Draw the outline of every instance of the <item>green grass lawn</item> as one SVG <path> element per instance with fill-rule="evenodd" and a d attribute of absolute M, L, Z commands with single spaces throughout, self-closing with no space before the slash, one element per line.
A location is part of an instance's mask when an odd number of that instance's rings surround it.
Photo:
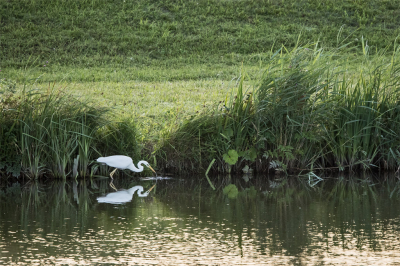
<path fill-rule="evenodd" d="M 30 68 L 26 70 L 12 69 L 4 71 L 3 75 L 12 80 L 17 80 L 17 89 L 21 90 L 24 84 L 30 84 L 29 89 L 38 89 L 45 92 L 50 88 L 69 93 L 80 99 L 88 99 L 93 102 L 99 107 L 112 107 L 113 111 L 109 115 L 114 115 L 116 120 L 133 119 L 141 124 L 139 130 L 149 138 L 156 138 L 160 129 L 167 127 L 171 123 L 178 123 L 188 116 L 193 115 L 207 107 L 225 99 L 237 85 L 237 81 L 241 73 L 241 65 L 225 66 L 221 64 L 214 66 L 196 64 L 177 68 L 158 67 L 128 68 L 124 69 L 107 67 L 101 68 L 88 68 L 56 67 L 52 69 L 52 65 L 41 68 Z M 247 66 L 246 69 L 256 69 L 256 66 Z"/>
<path fill-rule="evenodd" d="M 294 1 L 272 0 L 216 1 L 175 1 L 161 2 L 146 0 L 135 1 L 117 0 L 52 1 L 38 0 L 0 1 L 0 78 L 14 81 L 20 86 L 33 83 L 39 88 L 47 88 L 49 82 L 74 94 L 86 96 L 105 106 L 117 106 L 117 116 L 123 115 L 148 116 L 156 125 L 172 112 L 179 114 L 191 114 L 199 110 L 201 106 L 223 100 L 240 75 L 242 63 L 249 77 L 257 77 L 261 66 L 282 44 L 290 49 L 297 44 L 317 43 L 326 49 L 349 43 L 361 49 L 361 36 L 372 52 L 385 49 L 391 50 L 400 32 L 400 22 L 396 18 L 400 16 L 400 0 L 340 0 L 312 1 L 308 0 Z"/>
<path fill-rule="evenodd" d="M 11 0 L 0 2 L 0 68 L 22 68 L 29 64 L 40 66 L 50 63 L 56 65 L 79 67 L 139 67 L 157 64 L 164 65 L 169 68 L 191 62 L 210 64 L 222 63 L 220 58 L 231 54 L 240 56 L 269 52 L 273 46 L 278 47 L 283 44 L 288 47 L 294 47 L 300 34 L 305 42 L 320 42 L 322 46 L 328 48 L 337 47 L 344 43 L 355 42 L 357 46 L 362 46 L 357 40 L 364 36 L 371 48 L 383 49 L 387 47 L 392 47 L 399 33 L 400 0 L 252 0 L 232 1 L 210 0 L 184 1 L 176 0 L 160 2 L 148 0 L 129 1 L 125 0 Z"/>

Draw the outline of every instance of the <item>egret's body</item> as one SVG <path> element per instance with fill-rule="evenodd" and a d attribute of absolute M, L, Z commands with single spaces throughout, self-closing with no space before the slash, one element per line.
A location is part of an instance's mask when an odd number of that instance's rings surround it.
<path fill-rule="evenodd" d="M 119 155 L 113 155 L 115 156 L 102 157 L 98 158 L 96 162 L 102 163 L 115 168 L 110 174 L 110 176 L 113 180 L 113 175 L 117 169 L 128 169 L 134 172 L 142 172 L 143 170 L 143 165 L 147 166 L 148 167 L 155 173 L 157 173 L 155 171 L 150 165 L 147 161 L 139 161 L 137 165 L 139 166 L 136 168 L 131 158 L 127 156 Z"/>
<path fill-rule="evenodd" d="M 150 192 L 154 187 L 155 185 L 152 187 L 147 191 L 143 193 L 144 190 L 142 186 L 135 186 L 131 188 L 126 190 L 122 190 L 115 192 L 110 193 L 105 196 L 101 197 L 98 197 L 97 200 L 100 203 L 107 203 L 120 204 L 128 202 L 130 202 L 132 199 L 133 194 L 137 191 L 138 197 L 147 197 Z"/>
<path fill-rule="evenodd" d="M 155 177 L 145 177 L 139 179 L 141 180 L 146 181 L 153 180 L 157 180 L 155 181 L 162 180 L 169 180 L 174 178 L 170 177 L 167 177 L 157 176 Z"/>

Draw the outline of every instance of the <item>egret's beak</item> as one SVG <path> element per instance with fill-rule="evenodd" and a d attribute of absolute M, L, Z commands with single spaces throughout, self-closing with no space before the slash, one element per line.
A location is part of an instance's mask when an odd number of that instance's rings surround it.
<path fill-rule="evenodd" d="M 156 184 L 152 186 L 147 192 L 148 194 L 156 185 Z"/>
<path fill-rule="evenodd" d="M 149 165 L 148 167 L 156 174 L 157 177 L 157 175 L 154 169 Z"/>

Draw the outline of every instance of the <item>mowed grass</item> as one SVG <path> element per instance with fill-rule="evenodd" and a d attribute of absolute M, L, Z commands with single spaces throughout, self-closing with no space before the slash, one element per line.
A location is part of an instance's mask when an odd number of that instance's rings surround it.
<path fill-rule="evenodd" d="M 220 62 L 214 64 L 189 62 L 185 64 L 166 59 L 163 63 L 147 66 L 129 67 L 125 68 L 109 66 L 97 67 L 77 67 L 53 65 L 50 61 L 41 66 L 36 67 L 32 64 L 28 64 L 23 68 L 7 68 L 0 72 L 1 77 L 15 82 L 18 88 L 23 88 L 24 84 L 34 84 L 35 88 L 45 91 L 51 86 L 57 88 L 81 98 L 88 98 L 95 101 L 101 107 L 113 107 L 115 118 L 131 118 L 145 121 L 153 126 L 162 123 L 168 123 L 169 119 L 182 118 L 186 116 L 195 114 L 206 106 L 225 100 L 227 96 L 236 87 L 242 71 L 245 69 L 249 77 L 256 77 L 262 68 L 263 61 L 268 60 L 268 53 L 245 56 L 234 54 L 220 57 Z M 152 131 L 150 135 L 156 135 L 156 131 Z"/>
<path fill-rule="evenodd" d="M 26 63 L 23 67 L 17 68 L 8 67 L 2 69 L 0 73 L 1 77 L 13 80 L 19 83 L 23 83 L 29 80 L 33 80 L 37 79 L 37 82 L 67 81 L 70 82 L 84 82 L 105 81 L 122 82 L 131 80 L 146 81 L 163 81 L 216 79 L 223 80 L 229 80 L 237 76 L 243 63 L 247 67 L 254 67 L 259 66 L 262 61 L 267 60 L 271 53 L 260 53 L 247 56 L 241 56 L 237 54 L 231 54 L 214 58 L 217 62 L 212 62 L 211 57 L 209 62 L 203 63 L 191 61 L 168 60 L 156 61 L 149 65 L 136 65 L 123 67 L 118 65 L 78 66 L 68 65 L 64 66 L 48 61 L 43 62 L 39 65 L 32 60 Z"/>
<path fill-rule="evenodd" d="M 232 1 L 180 1 L 156 2 L 148 0 L 133 1 L 115 0 L 73 0 L 69 1 L 59 0 L 50 1 L 12 0 L 0 2 L 0 31 L 2 38 L 0 42 L 0 78 L 14 81 L 20 86 L 34 83 L 38 88 L 46 89 L 50 83 L 78 95 L 95 99 L 101 106 L 115 106 L 115 117 L 131 116 L 135 119 L 144 120 L 152 126 L 142 126 L 155 137 L 154 126 L 166 122 L 165 118 L 182 117 L 196 113 L 205 105 L 222 101 L 240 76 L 242 63 L 249 77 L 257 76 L 262 64 L 283 44 L 289 49 L 300 43 L 315 43 L 327 49 L 349 43 L 360 48 L 362 35 L 371 53 L 384 49 L 392 49 L 400 32 L 399 12 L 400 0 L 343 0 L 309 1 L 254 0 Z"/>
<path fill-rule="evenodd" d="M 129 118 L 140 124 L 138 130 L 143 136 L 143 141 L 157 141 L 160 131 L 174 128 L 186 118 L 199 112 L 220 101 L 224 101 L 235 87 L 240 74 L 240 66 L 233 66 L 224 73 L 215 70 L 213 74 L 203 66 L 191 69 L 174 69 L 170 71 L 164 68 L 152 69 L 143 69 L 139 71 L 121 70 L 103 69 L 68 69 L 71 71 L 49 73 L 43 72 L 38 69 L 25 72 L 15 71 L 27 82 L 31 82 L 34 88 L 44 92 L 50 87 L 73 95 L 78 99 L 86 100 L 88 99 L 98 107 L 110 107 L 114 110 L 108 114 L 112 119 L 121 121 Z M 191 75 L 203 73 L 215 77 L 192 79 L 178 79 L 173 76 Z M 109 75 L 102 81 L 88 81 L 95 72 L 99 73 L 104 72 Z M 170 76 L 162 80 L 162 75 L 156 77 L 160 80 L 156 80 L 150 75 L 155 75 L 162 73 Z M 69 76 L 80 76 L 82 81 L 69 81 Z M 59 81 L 55 77 L 61 73 L 66 73 L 64 78 Z M 137 80 L 130 78 L 141 75 L 145 78 Z M 21 90 L 23 86 L 18 82 L 17 89 Z M 39 79 L 33 79 L 35 75 Z"/>
<path fill-rule="evenodd" d="M 182 1 L 178 0 L 162 1 L 140 0 L 136 1 L 120 0 L 11 0 L 0 2 L 0 68 L 22 68 L 33 61 L 35 66 L 42 66 L 49 62 L 55 65 L 81 67 L 130 67 L 169 64 L 168 68 L 174 68 L 176 64 L 201 63 L 219 64 L 221 58 L 231 54 L 236 54 L 240 56 L 269 52 L 272 46 L 280 46 L 295 47 L 300 33 L 306 42 L 320 42 L 325 48 L 334 48 L 348 42 L 353 42 L 360 47 L 361 35 L 368 41 L 369 46 L 378 50 L 393 46 L 399 33 L 400 0 L 256 0 L 226 1 L 214 0 Z"/>
<path fill-rule="evenodd" d="M 115 107 L 115 117 L 130 117 L 139 118 L 144 121 L 151 119 L 156 123 L 167 123 L 166 119 L 194 114 L 206 106 L 215 103 L 218 99 L 223 100 L 233 87 L 232 83 L 228 81 L 214 80 L 198 80 L 192 81 L 182 81 L 168 82 L 170 81 L 158 82 L 130 81 L 115 83 L 116 82 L 68 83 L 68 91 L 76 96 L 95 99 L 99 106 L 108 106 Z"/>

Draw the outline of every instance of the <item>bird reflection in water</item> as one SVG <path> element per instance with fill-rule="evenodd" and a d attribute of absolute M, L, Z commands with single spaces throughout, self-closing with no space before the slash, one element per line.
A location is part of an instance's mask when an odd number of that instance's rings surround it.
<path fill-rule="evenodd" d="M 153 185 L 150 189 L 143 193 L 144 190 L 142 186 L 135 186 L 129 189 L 125 190 L 121 190 L 107 194 L 107 195 L 102 197 L 98 197 L 97 200 L 100 203 L 104 203 L 121 204 L 126 203 L 131 201 L 134 193 L 137 191 L 138 197 L 147 197 L 152 189 L 157 185 Z"/>

